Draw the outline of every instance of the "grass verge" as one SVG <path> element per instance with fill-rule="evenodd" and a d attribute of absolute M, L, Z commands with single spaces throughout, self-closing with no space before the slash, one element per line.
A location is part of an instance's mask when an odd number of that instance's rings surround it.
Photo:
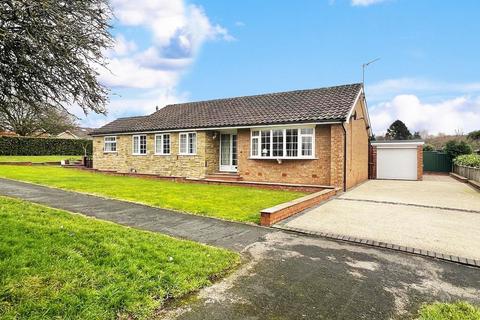
<path fill-rule="evenodd" d="M 480 308 L 474 306 L 466 302 L 461 301 L 453 303 L 441 303 L 437 302 L 432 304 L 422 306 L 419 312 L 419 316 L 416 320 L 480 320 Z"/>
<path fill-rule="evenodd" d="M 67 212 L 4 197 L 0 197 L 0 318 L 4 319 L 115 319 L 147 318 L 169 298 L 177 298 L 210 284 L 212 280 L 223 275 L 239 262 L 239 256 L 235 253 L 150 232 L 133 229 Z"/>
<path fill-rule="evenodd" d="M 156 207 L 171 209 L 234 221 L 260 223 L 260 210 L 303 196 L 305 193 L 287 191 L 269 190 L 238 186 L 213 185 L 189 183 L 178 183 L 170 181 L 142 179 L 133 177 L 111 176 L 100 173 L 53 167 L 42 167 L 0 166 L 0 177 L 25 181 L 68 190 L 93 194 L 118 199 L 142 203 Z"/>
<path fill-rule="evenodd" d="M 30 162 L 34 163 L 53 162 L 59 162 L 62 160 L 78 160 L 82 158 L 82 156 L 62 155 L 49 155 L 45 156 L 0 156 L 0 162 Z"/>

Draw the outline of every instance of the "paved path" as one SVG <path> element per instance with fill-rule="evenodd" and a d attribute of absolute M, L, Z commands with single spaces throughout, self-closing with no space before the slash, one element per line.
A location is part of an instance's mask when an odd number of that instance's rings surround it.
<path fill-rule="evenodd" d="M 107 199 L 99 197 L 26 183 L 5 179 L 0 179 L 0 195 L 14 197 L 56 208 L 83 214 L 129 226 L 162 233 L 181 238 L 195 241 L 238 251 L 255 242 L 272 231 L 263 227 L 219 220 L 206 217 L 187 214 L 123 201 Z"/>
<path fill-rule="evenodd" d="M 190 299 L 188 303 L 182 302 L 177 309 L 173 306 L 160 312 L 159 317 L 170 319 L 220 319 L 370 319 L 412 319 L 423 302 L 466 300 L 480 304 L 480 272 L 474 268 L 406 254 L 281 232 L 253 226 L 227 222 L 169 211 L 131 203 L 107 199 L 18 182 L 0 179 L 0 194 L 19 198 L 120 223 L 241 251 L 245 257 L 249 257 L 241 268 L 231 276 L 201 291 L 196 299 Z"/>

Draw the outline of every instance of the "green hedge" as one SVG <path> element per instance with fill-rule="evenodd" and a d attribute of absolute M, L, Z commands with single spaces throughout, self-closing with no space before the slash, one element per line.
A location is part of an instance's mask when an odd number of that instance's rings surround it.
<path fill-rule="evenodd" d="M 473 154 L 470 154 L 466 155 L 462 155 L 455 158 L 454 161 L 455 164 L 465 166 L 471 167 L 480 168 L 480 155 Z"/>
<path fill-rule="evenodd" d="M 10 155 L 14 156 L 16 155 L 20 156 L 53 155 L 84 155 L 84 147 L 87 147 L 87 154 L 91 155 L 93 144 L 91 140 L 62 139 L 46 138 L 14 137 L 0 137 L 0 155 L 8 156 Z"/>

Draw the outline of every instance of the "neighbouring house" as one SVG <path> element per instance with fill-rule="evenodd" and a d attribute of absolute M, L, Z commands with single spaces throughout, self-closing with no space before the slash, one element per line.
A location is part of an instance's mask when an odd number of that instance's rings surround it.
<path fill-rule="evenodd" d="M 92 138 L 90 134 L 92 133 L 94 129 L 90 128 L 80 127 L 71 130 L 67 130 L 60 133 L 55 136 L 56 138 L 67 139 L 82 139 L 91 140 Z"/>
<path fill-rule="evenodd" d="M 231 177 L 242 181 L 294 184 L 323 185 L 348 188 L 368 179 L 368 156 L 370 123 L 362 84 L 350 84 L 332 87 L 231 98 L 169 105 L 148 116 L 121 118 L 93 131 L 93 165 L 95 169 L 128 173 L 143 173 L 163 176 L 208 179 Z"/>

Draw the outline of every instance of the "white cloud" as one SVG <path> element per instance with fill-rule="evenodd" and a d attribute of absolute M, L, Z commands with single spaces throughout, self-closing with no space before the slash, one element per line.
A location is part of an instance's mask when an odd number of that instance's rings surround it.
<path fill-rule="evenodd" d="M 370 116 L 374 132 L 378 135 L 383 135 L 390 124 L 394 121 L 398 119 L 402 120 L 412 132 L 415 131 L 427 130 L 430 134 L 444 133 L 451 134 L 458 130 L 465 132 L 477 130 L 480 123 L 480 96 L 473 97 L 469 96 L 462 96 L 433 103 L 427 103 L 422 101 L 418 96 L 410 94 L 396 95 L 394 98 L 386 102 L 382 102 L 370 107 Z"/>
<path fill-rule="evenodd" d="M 86 125 L 99 125 L 121 116 L 140 115 L 147 114 L 155 110 L 156 105 L 162 107 L 167 104 L 181 101 L 185 99 L 185 93 L 177 93 L 176 89 L 182 76 L 194 62 L 202 46 L 206 41 L 217 40 L 230 41 L 235 40 L 225 28 L 220 25 L 211 22 L 203 8 L 193 4 L 187 4 L 185 0 L 112 0 L 112 5 L 116 19 L 115 24 L 117 31 L 114 47 L 106 52 L 109 61 L 108 70 L 99 69 L 101 82 L 112 89 L 113 94 L 122 94 L 123 90 L 128 90 L 130 96 L 134 97 L 129 99 L 114 97 L 107 107 L 109 112 L 108 117 L 91 114 L 81 122 Z M 129 38 L 126 34 L 138 34 L 142 35 L 133 39 Z M 136 32 L 128 33 L 128 29 Z"/>
<path fill-rule="evenodd" d="M 384 2 L 387 0 L 351 0 L 351 5 L 354 6 L 368 6 Z"/>

